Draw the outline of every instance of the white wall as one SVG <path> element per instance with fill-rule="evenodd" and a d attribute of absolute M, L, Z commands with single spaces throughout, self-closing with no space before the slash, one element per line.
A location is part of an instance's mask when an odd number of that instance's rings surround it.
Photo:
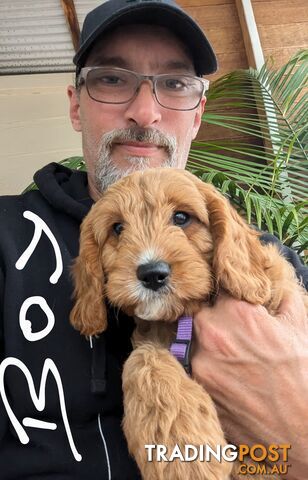
<path fill-rule="evenodd" d="M 81 142 L 81 136 L 72 129 L 69 117 L 69 106 L 66 91 L 67 84 L 73 84 L 73 73 L 54 73 L 52 74 L 40 74 L 5 76 L 0 76 L 0 195 L 20 193 L 32 180 L 33 173 L 42 166 L 53 161 L 58 161 L 73 155 L 82 155 Z"/>

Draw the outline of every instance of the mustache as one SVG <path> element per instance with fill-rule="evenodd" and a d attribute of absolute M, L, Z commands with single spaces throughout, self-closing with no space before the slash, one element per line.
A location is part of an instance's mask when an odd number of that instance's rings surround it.
<path fill-rule="evenodd" d="M 154 128 L 142 128 L 135 126 L 123 129 L 115 129 L 103 134 L 98 145 L 97 160 L 95 168 L 95 181 L 98 192 L 102 193 L 111 185 L 123 177 L 128 175 L 134 171 L 147 169 L 150 165 L 150 159 L 140 156 L 127 158 L 128 166 L 125 168 L 120 168 L 113 162 L 112 155 L 112 145 L 127 142 L 144 142 L 148 144 L 154 144 L 165 149 L 167 153 L 167 157 L 160 166 L 167 167 L 175 167 L 177 164 L 177 144 L 176 137 L 169 134 L 165 134 Z"/>
<path fill-rule="evenodd" d="M 101 139 L 101 148 L 105 148 L 110 150 L 114 144 L 120 143 L 124 143 L 128 141 L 152 144 L 166 149 L 171 156 L 176 150 L 176 141 L 174 137 L 168 134 L 163 133 L 156 129 L 152 128 L 147 128 L 137 127 L 136 126 L 123 129 L 115 129 L 111 131 L 104 134 Z"/>

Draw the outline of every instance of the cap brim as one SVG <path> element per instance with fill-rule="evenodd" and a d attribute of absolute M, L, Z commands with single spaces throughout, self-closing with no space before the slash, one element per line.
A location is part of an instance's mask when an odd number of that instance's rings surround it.
<path fill-rule="evenodd" d="M 106 21 L 101 23 L 83 43 L 73 59 L 74 63 L 79 66 L 83 66 L 85 62 L 90 50 L 93 46 L 96 39 L 104 33 L 119 26 L 130 24 L 143 24 L 160 25 L 175 33 L 189 49 L 193 58 L 194 63 L 197 75 L 201 75 L 213 73 L 217 70 L 217 60 L 212 48 L 201 28 L 182 10 L 169 5 L 147 2 L 136 5 L 132 8 L 129 6 L 117 11 L 115 14 L 110 16 Z"/>

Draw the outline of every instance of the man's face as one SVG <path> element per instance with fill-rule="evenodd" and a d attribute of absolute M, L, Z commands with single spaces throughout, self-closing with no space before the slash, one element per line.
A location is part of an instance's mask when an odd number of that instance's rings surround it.
<path fill-rule="evenodd" d="M 134 170 L 163 166 L 185 167 L 191 142 L 195 137 L 198 131 L 205 102 L 204 98 L 198 107 L 191 111 L 176 111 L 165 108 L 158 104 L 154 96 L 151 82 L 143 82 L 136 96 L 126 104 L 108 104 L 100 103 L 90 98 L 84 84 L 77 93 L 73 86 L 68 87 L 71 121 L 76 131 L 81 131 L 84 155 L 88 170 L 90 195 L 96 200 L 109 184 Z M 124 68 L 145 75 L 173 73 L 195 74 L 192 62 L 185 48 L 177 38 L 163 27 L 143 25 L 132 25 L 118 28 L 98 42 L 88 57 L 86 66 L 103 66 Z"/>

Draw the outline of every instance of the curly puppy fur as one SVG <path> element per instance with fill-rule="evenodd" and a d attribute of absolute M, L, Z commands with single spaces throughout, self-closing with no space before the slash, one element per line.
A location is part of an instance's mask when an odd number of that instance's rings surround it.
<path fill-rule="evenodd" d="M 304 291 L 295 277 L 294 270 L 280 254 L 274 245 L 261 245 L 258 234 L 243 221 L 225 198 L 210 185 L 204 183 L 188 172 L 176 169 L 155 169 L 135 173 L 114 184 L 92 208 L 81 226 L 80 251 L 73 268 L 75 305 L 71 313 L 71 324 L 84 335 L 97 335 L 107 328 L 105 299 L 137 320 L 133 340 L 134 350 L 124 365 L 123 375 L 124 411 L 123 429 L 127 439 L 129 450 L 135 459 L 145 480 L 225 480 L 230 478 L 232 466 L 227 462 L 154 462 L 147 462 L 145 444 L 164 444 L 172 450 L 174 446 L 209 444 L 213 447 L 226 444 L 213 402 L 201 386 L 186 374 L 176 359 L 169 353 L 168 348 L 174 336 L 176 319 L 183 314 L 192 315 L 200 308 L 200 304 L 222 289 L 238 299 L 265 306 L 271 314 L 275 314 L 283 298 L 296 289 Z M 157 261 L 164 261 L 171 267 L 167 285 L 156 291 L 146 288 L 136 276 L 138 266 Z M 187 212 L 191 220 L 182 227 L 174 225 L 174 212 Z M 113 226 L 119 222 L 123 228 L 121 233 L 116 234 Z"/>

